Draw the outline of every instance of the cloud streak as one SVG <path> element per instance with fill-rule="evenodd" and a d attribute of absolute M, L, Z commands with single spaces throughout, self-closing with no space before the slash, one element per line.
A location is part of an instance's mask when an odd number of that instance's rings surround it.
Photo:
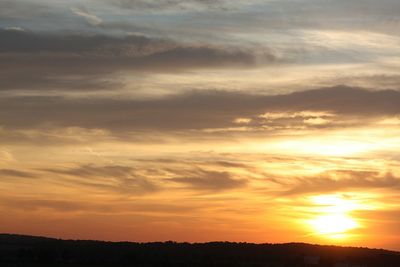
<path fill-rule="evenodd" d="M 95 15 L 89 13 L 78 8 L 71 8 L 71 10 L 74 14 L 83 18 L 90 24 L 96 26 L 100 25 L 102 23 L 102 19 L 101 19 Z"/>
<path fill-rule="evenodd" d="M 26 90 L 89 90 L 114 89 L 121 86 L 118 80 L 113 79 L 112 75 L 119 72 L 138 73 L 145 73 L 182 71 L 190 69 L 213 68 L 233 68 L 256 65 L 256 55 L 249 50 L 226 47 L 209 46 L 205 44 L 195 46 L 164 39 L 151 38 L 135 35 L 128 35 L 121 37 L 114 37 L 103 35 L 93 35 L 77 34 L 65 35 L 8 30 L 0 30 L 0 37 L 3 41 L 0 46 L 1 69 L 0 73 L 1 81 L 1 91 Z M 274 55 L 266 53 L 262 56 L 268 62 L 274 62 Z"/>
<path fill-rule="evenodd" d="M 85 165 L 76 167 L 64 169 L 43 169 L 42 171 L 64 176 L 69 176 L 74 179 L 69 182 L 75 185 L 83 186 L 89 188 L 96 188 L 100 190 L 113 191 L 125 194 L 146 194 L 153 193 L 159 190 L 158 186 L 152 181 L 135 173 L 133 168 L 125 166 L 98 166 Z"/>
<path fill-rule="evenodd" d="M 335 118 L 318 115 L 318 112 L 326 112 L 343 116 L 333 126 L 346 126 L 345 122 L 346 118 L 365 118 L 365 122 L 374 118 L 397 116 L 400 112 L 400 92 L 391 90 L 381 91 L 369 91 L 356 88 L 342 87 L 335 87 L 280 95 L 270 96 L 218 91 L 208 91 L 185 93 L 157 99 L 140 100 L 128 99 L 106 99 L 102 98 L 86 99 L 55 97 L 9 97 L 0 99 L 0 118 L 3 126 L 10 129 L 30 129 L 39 127 L 78 127 L 92 129 L 103 129 L 111 131 L 125 131 L 158 130 L 171 131 L 237 127 L 237 118 L 251 118 L 252 122 L 246 125 L 252 127 L 288 125 L 298 126 L 321 127 L 319 123 L 308 123 L 313 119 L 335 120 Z M 282 118 L 279 114 L 305 112 L 310 112 L 306 117 Z M 277 114 L 273 120 L 266 118 L 265 113 Z"/>
<path fill-rule="evenodd" d="M 10 169 L 0 169 L 0 177 L 3 178 L 27 178 L 29 179 L 31 178 L 35 178 L 38 177 L 34 174 L 33 173 L 16 170 Z"/>
<path fill-rule="evenodd" d="M 400 179 L 392 174 L 390 173 L 382 174 L 375 172 L 345 170 L 347 171 L 332 171 L 325 173 L 323 173 L 316 177 L 307 177 L 295 179 L 295 185 L 289 190 L 283 193 L 283 195 L 300 195 L 311 194 L 311 195 L 345 191 L 376 189 L 400 190 Z"/>
<path fill-rule="evenodd" d="M 147 1 L 143 0 L 112 0 L 107 2 L 121 8 L 129 8 L 135 10 L 156 10 L 160 11 L 171 10 L 187 10 L 210 9 L 222 9 L 228 5 L 227 1 L 221 0 L 187 0 L 189 1 L 175 0 Z"/>
<path fill-rule="evenodd" d="M 189 189 L 201 190 L 202 191 L 221 191 L 225 190 L 238 188 L 242 188 L 246 185 L 247 181 L 243 179 L 234 179 L 231 174 L 227 172 L 207 171 L 201 170 L 196 171 L 192 171 L 186 175 L 188 177 L 183 177 L 171 178 L 170 181 L 180 184 L 188 186 Z"/>

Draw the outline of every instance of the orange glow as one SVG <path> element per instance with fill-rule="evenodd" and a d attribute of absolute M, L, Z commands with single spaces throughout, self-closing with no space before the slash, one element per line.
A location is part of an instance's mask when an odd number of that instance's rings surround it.
<path fill-rule="evenodd" d="M 346 238 L 346 232 L 353 229 L 357 228 L 359 225 L 354 219 L 349 216 L 345 214 L 332 214 L 328 215 L 323 215 L 311 221 L 310 224 L 314 227 L 316 232 L 321 235 L 331 238 Z"/>
<path fill-rule="evenodd" d="M 310 200 L 313 206 L 310 210 L 315 214 L 313 217 L 306 221 L 307 225 L 312 228 L 309 230 L 313 232 L 318 236 L 325 238 L 339 240 L 351 238 L 351 232 L 363 227 L 358 218 L 353 215 L 354 212 L 360 210 L 373 210 L 377 208 L 371 204 L 364 203 L 362 199 L 363 195 L 356 195 L 351 198 L 338 194 L 332 195 L 320 195 L 311 197 Z"/>

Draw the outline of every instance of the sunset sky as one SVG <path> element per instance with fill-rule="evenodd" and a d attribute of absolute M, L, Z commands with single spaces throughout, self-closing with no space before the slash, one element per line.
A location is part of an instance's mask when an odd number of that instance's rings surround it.
<path fill-rule="evenodd" d="M 218 241 L 240 241 L 262 243 L 300 242 L 373 247 L 400 250 L 400 0 L 34 0 L 0 0 L 0 232 L 78 239 L 123 240 L 144 242 L 169 240 L 195 242 Z"/>

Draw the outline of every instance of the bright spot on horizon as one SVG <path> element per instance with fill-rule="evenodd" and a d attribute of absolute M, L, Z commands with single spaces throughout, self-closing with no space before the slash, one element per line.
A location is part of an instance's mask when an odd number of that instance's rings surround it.
<path fill-rule="evenodd" d="M 360 225 L 356 218 L 353 218 L 350 213 L 355 210 L 362 208 L 360 204 L 353 200 L 347 199 L 341 196 L 335 195 L 323 195 L 319 196 L 311 197 L 313 203 L 318 207 L 316 211 L 318 215 L 310 220 L 308 222 L 316 234 L 331 239 L 344 239 L 350 236 L 348 232 L 360 227 Z"/>
<path fill-rule="evenodd" d="M 329 215 L 325 215 L 318 217 L 310 222 L 311 224 L 319 234 L 323 235 L 330 238 L 344 238 L 348 235 L 344 234 L 349 231 L 358 227 L 360 225 L 352 218 L 346 214 L 333 214 Z"/>

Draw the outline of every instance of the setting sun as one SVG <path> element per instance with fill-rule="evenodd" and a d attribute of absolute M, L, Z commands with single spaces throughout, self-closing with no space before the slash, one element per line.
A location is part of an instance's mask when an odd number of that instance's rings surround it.
<path fill-rule="evenodd" d="M 366 205 L 363 205 L 357 201 L 345 197 L 340 195 L 322 195 L 311 197 L 311 200 L 314 205 L 315 216 L 307 222 L 311 227 L 315 234 L 325 238 L 336 239 L 343 239 L 349 237 L 349 232 L 352 230 L 360 227 L 360 223 L 351 214 L 351 212 L 359 209 L 363 209 L 367 208 Z"/>
<path fill-rule="evenodd" d="M 314 227 L 316 232 L 321 235 L 331 238 L 338 238 L 336 237 L 345 238 L 346 236 L 346 232 L 353 229 L 358 227 L 358 223 L 354 219 L 349 216 L 345 214 L 333 214 L 329 215 L 325 215 L 318 217 L 309 223 Z"/>

